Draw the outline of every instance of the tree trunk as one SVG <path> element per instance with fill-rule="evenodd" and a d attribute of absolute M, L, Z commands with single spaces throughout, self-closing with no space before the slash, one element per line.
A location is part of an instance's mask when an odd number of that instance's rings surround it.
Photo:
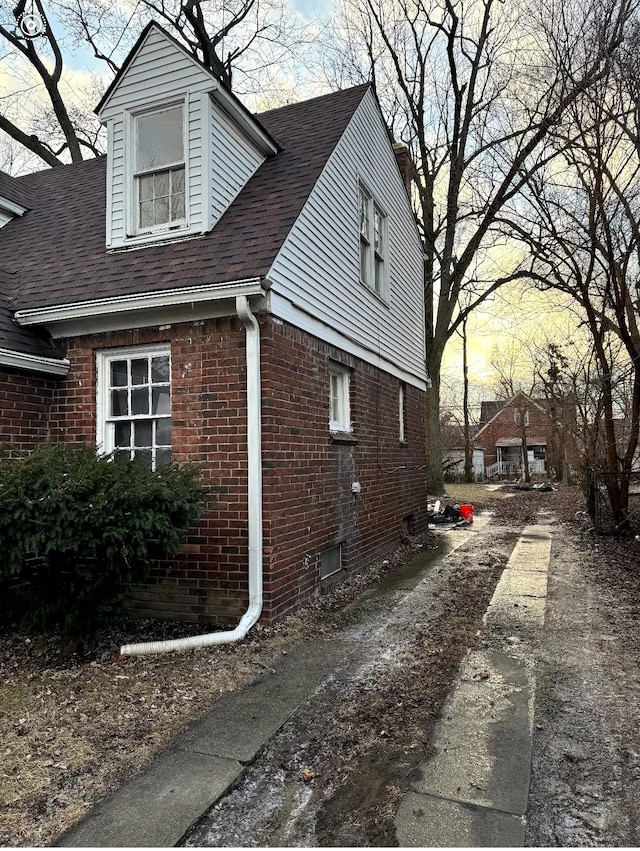
<path fill-rule="evenodd" d="M 426 448 L 426 478 L 428 493 L 435 496 L 445 493 L 442 463 L 442 448 L 440 426 L 440 357 L 432 364 L 428 358 L 427 363 L 432 386 L 427 388 L 425 395 L 425 426 Z"/>
<path fill-rule="evenodd" d="M 470 433 L 469 410 L 469 388 L 468 375 L 466 318 L 462 324 L 463 330 L 463 405 L 464 427 L 464 479 L 465 483 L 470 483 L 474 481 L 473 457 L 473 450 Z"/>

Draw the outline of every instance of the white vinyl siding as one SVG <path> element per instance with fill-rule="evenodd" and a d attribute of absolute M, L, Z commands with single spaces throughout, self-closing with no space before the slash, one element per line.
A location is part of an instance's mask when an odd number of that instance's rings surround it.
<path fill-rule="evenodd" d="M 211 75 L 157 30 L 152 29 L 118 82 L 101 114 L 108 127 L 110 144 L 107 171 L 107 245 L 114 248 L 205 232 L 211 229 L 265 158 L 212 100 L 210 95 L 217 85 Z M 154 233 L 138 235 L 136 197 L 133 190 L 135 145 L 134 141 L 135 117 L 147 110 L 161 109 L 178 102 L 184 103 L 186 205 L 184 221 L 179 229 L 167 228 Z"/>
<path fill-rule="evenodd" d="M 422 388 L 426 380 L 424 340 L 423 275 L 423 255 L 412 212 L 394 155 L 372 94 L 368 92 L 360 104 L 269 271 L 272 310 L 280 317 Z M 363 286 L 360 279 L 360 245 L 359 188 L 360 184 L 375 188 L 375 199 L 384 215 L 386 303 L 369 287 Z"/>
<path fill-rule="evenodd" d="M 265 156 L 255 148 L 217 105 L 211 102 L 212 117 L 211 152 L 210 201 L 211 207 L 211 225 L 214 226 L 246 183 L 264 161 Z"/>
<path fill-rule="evenodd" d="M 211 76 L 184 52 L 180 50 L 158 30 L 152 29 L 132 60 L 109 99 L 102 114 L 103 119 L 113 118 L 126 109 L 143 109 L 155 102 L 159 103 L 180 97 L 186 91 L 194 92 L 211 89 Z"/>

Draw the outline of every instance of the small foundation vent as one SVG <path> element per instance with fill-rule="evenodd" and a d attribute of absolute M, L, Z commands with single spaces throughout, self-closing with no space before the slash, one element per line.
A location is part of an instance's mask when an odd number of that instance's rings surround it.
<path fill-rule="evenodd" d="M 342 570 L 342 544 L 338 544 L 323 551 L 320 557 L 320 576 L 321 580 L 325 580 L 333 576 Z"/>

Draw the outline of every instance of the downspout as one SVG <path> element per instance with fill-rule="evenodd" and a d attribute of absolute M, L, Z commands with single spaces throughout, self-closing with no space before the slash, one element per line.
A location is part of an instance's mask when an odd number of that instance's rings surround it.
<path fill-rule="evenodd" d="M 248 607 L 235 629 L 179 639 L 147 642 L 122 646 L 121 655 L 136 655 L 153 654 L 230 643 L 243 639 L 258 620 L 262 611 L 263 594 L 262 487 L 261 422 L 260 335 L 258 322 L 251 311 L 247 296 L 236 296 L 236 312 L 245 329 L 246 337 L 247 407 L 248 516 L 248 567 L 249 601 Z"/>

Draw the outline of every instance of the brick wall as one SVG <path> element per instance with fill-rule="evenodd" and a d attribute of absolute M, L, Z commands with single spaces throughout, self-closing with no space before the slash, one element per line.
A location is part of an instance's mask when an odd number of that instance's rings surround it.
<path fill-rule="evenodd" d="M 86 336 L 66 341 L 71 370 L 56 399 L 52 413 L 51 434 L 54 439 L 93 443 L 96 433 L 96 350 L 170 342 L 172 371 L 172 451 L 174 460 L 202 462 L 206 481 L 212 492 L 208 508 L 197 529 L 192 530 L 179 554 L 155 566 L 148 586 L 132 590 L 130 604 L 139 616 L 172 616 L 181 620 L 226 623 L 236 622 L 246 607 L 247 589 L 246 420 L 245 334 L 236 319 L 217 319 L 164 327 Z"/>
<path fill-rule="evenodd" d="M 58 380 L 42 375 L 28 373 L 3 367 L 0 371 L 0 447 L 11 452 L 31 451 L 36 445 L 48 439 L 49 415 L 52 401 Z"/>
<path fill-rule="evenodd" d="M 302 602 L 320 586 L 320 554 L 329 547 L 341 543 L 345 571 L 363 567 L 392 550 L 403 537 L 403 521 L 411 515 L 416 529 L 425 525 L 427 496 L 424 481 L 424 438 L 422 393 L 410 387 L 406 388 L 406 444 L 399 441 L 398 380 L 290 326 L 271 318 L 265 320 L 262 340 L 263 362 L 263 427 L 266 553 L 265 606 L 271 617 L 278 617 Z M 329 363 L 331 359 L 349 368 L 353 442 L 335 441 L 329 433 Z M 352 494 L 353 482 L 360 482 L 361 494 Z"/>
<path fill-rule="evenodd" d="M 294 609 L 320 589 L 320 553 L 333 545 L 342 544 L 344 570 L 354 570 L 390 552 L 400 541 L 407 524 L 420 528 L 426 523 L 426 493 L 423 470 L 424 442 L 422 393 L 406 386 L 406 443 L 400 444 L 398 420 L 398 380 L 269 316 L 260 316 L 262 348 L 264 499 L 264 620 L 271 621 Z M 96 350 L 170 342 L 172 367 L 172 439 L 174 460 L 201 462 L 212 493 L 210 506 L 178 555 L 154 567 L 150 583 L 133 591 L 130 605 L 140 616 L 172 616 L 183 620 L 235 624 L 247 605 L 247 515 L 245 331 L 236 319 L 229 318 L 81 337 L 64 341 L 71 366 L 68 378 L 51 387 L 50 439 L 93 444 L 96 433 Z M 337 442 L 329 433 L 329 359 L 349 367 L 353 441 Z M 361 494 L 352 494 L 352 482 L 360 482 Z"/>

